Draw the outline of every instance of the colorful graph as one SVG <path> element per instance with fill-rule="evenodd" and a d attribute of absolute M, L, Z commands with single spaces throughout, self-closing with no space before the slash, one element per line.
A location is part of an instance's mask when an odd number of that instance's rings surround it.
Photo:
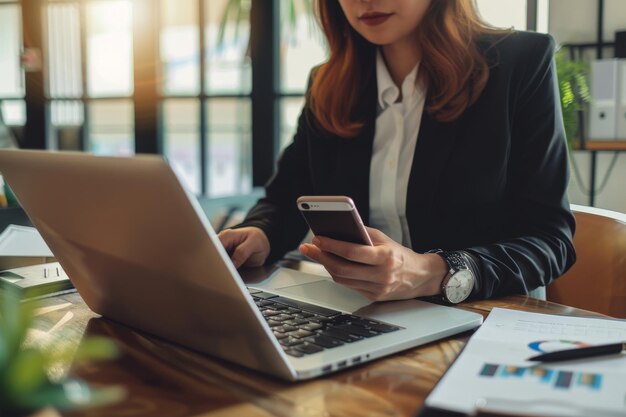
<path fill-rule="evenodd" d="M 579 348 L 588 346 L 592 346 L 589 344 L 584 342 L 567 340 L 542 340 L 538 341 L 535 341 L 528 344 L 528 347 L 533 350 L 542 353 L 546 353 L 559 350 Z"/>
<path fill-rule="evenodd" d="M 602 375 L 597 374 L 555 370 L 542 367 L 523 367 L 508 365 L 485 363 L 478 374 L 483 377 L 505 380 L 510 379 L 526 380 L 533 379 L 539 383 L 551 386 L 556 389 L 562 389 L 567 390 L 576 386 L 585 388 L 596 391 L 600 390 L 602 382 Z"/>

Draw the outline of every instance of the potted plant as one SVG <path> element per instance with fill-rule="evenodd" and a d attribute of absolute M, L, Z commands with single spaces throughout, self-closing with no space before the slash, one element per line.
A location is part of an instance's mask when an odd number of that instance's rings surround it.
<path fill-rule="evenodd" d="M 238 41 L 240 34 L 239 25 L 249 25 L 250 18 L 251 0 L 229 0 L 220 19 L 220 24 L 217 41 L 217 44 L 223 47 L 227 40 L 227 27 L 230 22 L 234 24 L 232 36 L 230 40 L 234 42 Z M 298 9 L 302 9 L 306 15 L 310 17 L 310 23 L 313 24 L 314 17 L 313 4 L 313 0 L 280 0 L 280 23 L 286 27 L 288 37 L 292 37 L 296 29 Z"/>
<path fill-rule="evenodd" d="M 575 61 L 568 58 L 565 50 L 560 49 L 555 56 L 562 111 L 564 124 L 569 148 L 574 149 L 575 144 L 580 138 L 581 134 L 580 130 L 579 115 L 584 109 L 586 103 L 590 102 L 590 93 L 587 80 L 588 68 L 588 63 L 581 61 Z"/>
<path fill-rule="evenodd" d="M 53 365 L 75 361 L 106 359 L 116 356 L 117 351 L 116 347 L 109 339 L 92 337 L 83 340 L 77 350 L 66 348 L 58 348 L 58 340 L 52 342 L 50 346 L 35 346 L 26 342 L 29 330 L 33 325 L 36 302 L 22 302 L 19 297 L 11 292 L 0 290 L 0 416 L 24 416 L 48 407 L 59 410 L 68 410 L 106 404 L 120 399 L 123 395 L 121 389 L 116 387 L 104 388 L 96 390 L 91 388 L 83 381 L 70 377 L 54 378 L 49 371 Z"/>

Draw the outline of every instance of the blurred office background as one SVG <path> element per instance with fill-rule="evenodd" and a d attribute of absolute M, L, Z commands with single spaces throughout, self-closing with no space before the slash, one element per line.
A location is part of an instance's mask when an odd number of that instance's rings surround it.
<path fill-rule="evenodd" d="M 269 178 L 280 150 L 292 139 L 310 69 L 325 59 L 325 46 L 307 0 L 0 0 L 0 108 L 4 122 L 11 128 L 21 147 L 66 150 L 82 150 L 104 155 L 131 155 L 137 153 L 164 153 L 189 188 L 200 196 L 221 197 L 246 194 Z M 487 21 L 496 26 L 552 33 L 559 44 L 598 43 L 598 26 L 601 19 L 602 41 L 607 43 L 605 58 L 612 55 L 611 43 L 616 30 L 626 30 L 626 2 L 622 0 L 476 0 L 480 12 Z M 595 206 L 626 212 L 626 194 L 623 180 L 626 175 L 626 156 L 609 151 L 596 154 L 592 173 L 609 174 L 599 182 L 594 198 Z M 572 150 L 571 156 L 577 170 L 569 187 L 572 203 L 589 204 L 590 152 Z"/>

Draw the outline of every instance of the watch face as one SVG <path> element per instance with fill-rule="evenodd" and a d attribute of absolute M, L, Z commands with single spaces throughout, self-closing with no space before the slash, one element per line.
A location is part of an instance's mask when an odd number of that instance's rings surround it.
<path fill-rule="evenodd" d="M 472 273 L 468 270 L 460 270 L 450 277 L 445 287 L 445 295 L 448 300 L 453 303 L 458 303 L 464 301 L 470 294 L 473 288 L 473 281 L 474 281 Z"/>

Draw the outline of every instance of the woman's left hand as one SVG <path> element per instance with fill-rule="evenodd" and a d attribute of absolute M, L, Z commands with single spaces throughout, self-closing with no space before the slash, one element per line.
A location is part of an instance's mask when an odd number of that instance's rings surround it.
<path fill-rule="evenodd" d="M 299 249 L 302 254 L 322 264 L 330 274 L 334 281 L 357 291 L 373 301 L 383 301 L 405 299 L 439 294 L 441 283 L 448 270 L 447 263 L 437 254 L 419 254 L 397 243 L 377 229 L 367 228 L 369 234 L 374 246 L 370 246 L 351 243 L 315 235 L 311 243 L 302 244 Z"/>

